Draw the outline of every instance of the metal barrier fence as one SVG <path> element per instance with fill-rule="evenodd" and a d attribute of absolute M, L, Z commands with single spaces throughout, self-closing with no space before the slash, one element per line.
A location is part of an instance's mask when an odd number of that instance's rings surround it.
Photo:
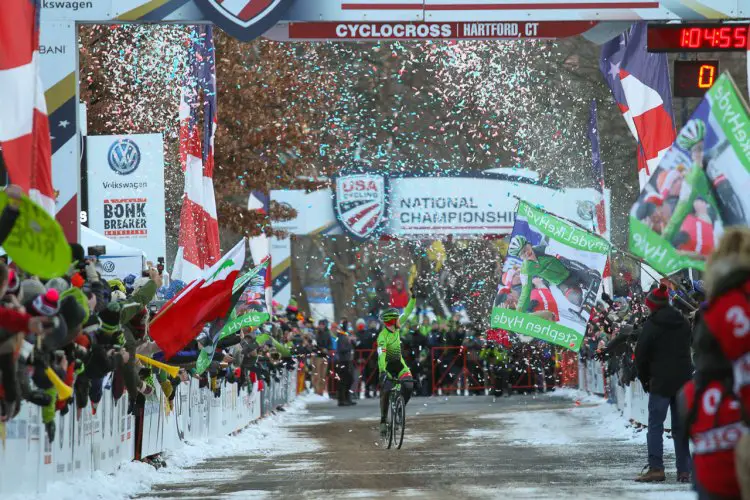
<path fill-rule="evenodd" d="M 643 390 L 641 382 L 637 380 L 632 381 L 626 385 L 620 382 L 618 374 L 607 375 L 605 363 L 591 359 L 578 363 L 579 381 L 578 388 L 587 392 L 605 397 L 621 411 L 624 417 L 634 424 L 645 426 L 648 422 L 648 394 Z M 671 413 L 668 412 L 665 422 L 665 430 L 669 430 L 671 426 Z"/>
<path fill-rule="evenodd" d="M 494 388 L 495 374 L 483 360 L 479 359 L 479 350 L 462 347 L 430 347 L 429 367 L 421 365 L 412 370 L 416 377 L 423 376 L 430 385 L 429 393 L 435 395 L 444 392 L 472 391 L 476 392 L 489 391 Z M 540 356 L 530 356 L 519 358 L 512 358 L 509 363 L 512 390 L 527 391 L 554 386 L 577 387 L 579 374 L 577 353 L 565 350 L 553 351 L 553 358 L 544 359 Z M 354 375 L 353 392 L 361 394 L 367 392 L 369 388 L 378 389 L 378 376 L 377 353 L 376 349 L 359 349 L 354 351 L 353 371 Z M 339 383 L 339 377 L 337 373 L 335 353 L 331 353 L 328 358 L 326 387 L 329 394 L 336 394 Z"/>

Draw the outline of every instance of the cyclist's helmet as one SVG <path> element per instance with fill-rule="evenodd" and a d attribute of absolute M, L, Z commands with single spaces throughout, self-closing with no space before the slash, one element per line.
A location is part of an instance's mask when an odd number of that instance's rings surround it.
<path fill-rule="evenodd" d="M 519 257 L 523 248 L 524 248 L 528 241 L 524 236 L 520 235 L 515 235 L 511 240 L 509 244 L 508 251 L 508 255 L 515 257 Z"/>
<path fill-rule="evenodd" d="M 689 151 L 697 144 L 705 138 L 706 126 L 704 121 L 696 118 L 689 121 L 680 132 L 677 138 L 678 145 L 684 150 Z"/>
<path fill-rule="evenodd" d="M 380 317 L 383 323 L 390 323 L 397 320 L 399 318 L 400 314 L 399 310 L 394 308 L 389 308 L 382 312 Z"/>

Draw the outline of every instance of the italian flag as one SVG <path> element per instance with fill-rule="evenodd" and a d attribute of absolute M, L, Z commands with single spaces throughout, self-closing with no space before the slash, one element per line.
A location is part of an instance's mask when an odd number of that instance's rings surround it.
<path fill-rule="evenodd" d="M 150 324 L 149 332 L 151 337 L 162 350 L 166 359 L 170 358 L 191 341 L 196 338 L 206 323 L 225 317 L 231 307 L 231 301 L 233 284 L 245 261 L 246 238 L 243 238 L 238 244 L 210 268 L 203 272 L 201 277 L 193 281 L 163 307 Z"/>

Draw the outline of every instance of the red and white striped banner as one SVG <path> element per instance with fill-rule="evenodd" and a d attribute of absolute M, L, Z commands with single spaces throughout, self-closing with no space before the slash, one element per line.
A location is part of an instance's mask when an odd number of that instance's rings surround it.
<path fill-rule="evenodd" d="M 51 144 L 44 90 L 40 80 L 38 60 L 39 54 L 38 3 L 32 0 L 3 0 L 0 4 L 0 144 L 11 182 L 20 186 L 35 201 L 51 214 L 55 215 L 55 199 L 51 171 Z"/>
<path fill-rule="evenodd" d="M 180 222 L 179 246 L 171 278 L 189 282 L 201 277 L 203 271 L 216 263 L 220 256 L 220 248 L 216 206 L 213 184 L 214 161 L 213 157 L 214 137 L 216 129 L 216 105 L 214 53 L 210 27 L 199 27 L 190 54 L 195 59 L 192 73 L 183 87 L 180 105 L 180 159 L 185 178 L 185 187 Z M 198 124 L 198 105 L 202 99 L 204 123 L 202 129 Z"/>

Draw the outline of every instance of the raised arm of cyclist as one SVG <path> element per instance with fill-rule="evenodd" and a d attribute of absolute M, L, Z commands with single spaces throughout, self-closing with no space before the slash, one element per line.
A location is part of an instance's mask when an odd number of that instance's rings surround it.
<path fill-rule="evenodd" d="M 402 355 L 400 333 L 400 324 L 410 316 L 414 308 L 416 300 L 412 292 L 412 297 L 401 315 L 396 308 L 389 308 L 380 315 L 384 326 L 377 338 L 378 359 L 381 387 L 381 420 L 380 431 L 383 436 L 387 430 L 386 425 L 387 409 L 389 395 L 392 388 L 394 379 L 399 379 L 404 402 L 408 404 L 413 388 L 413 382 L 409 369 L 404 360 Z"/>

